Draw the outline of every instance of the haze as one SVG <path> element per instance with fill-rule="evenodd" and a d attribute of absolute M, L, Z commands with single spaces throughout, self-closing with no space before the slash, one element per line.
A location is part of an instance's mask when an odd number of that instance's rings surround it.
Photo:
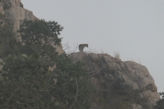
<path fill-rule="evenodd" d="M 76 51 L 79 43 L 88 43 L 89 47 L 88 51 L 103 53 L 107 53 L 112 55 L 118 52 L 123 60 L 133 60 L 146 66 L 154 78 L 157 85 L 159 91 L 164 91 L 164 78 L 163 68 L 164 58 L 164 15 L 164 0 L 22 0 L 24 7 L 32 11 L 37 17 L 42 18 L 46 20 L 55 20 L 64 27 L 61 37 L 63 37 L 63 44 L 67 52 Z"/>

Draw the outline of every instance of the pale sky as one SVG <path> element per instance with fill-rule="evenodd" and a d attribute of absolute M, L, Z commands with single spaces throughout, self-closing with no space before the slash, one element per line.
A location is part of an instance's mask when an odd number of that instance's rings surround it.
<path fill-rule="evenodd" d="M 88 51 L 91 51 L 101 53 L 107 53 L 111 55 L 118 52 L 123 60 L 133 60 L 146 66 L 149 70 L 151 74 L 154 78 L 157 85 L 159 91 L 164 91 L 164 74 L 163 70 L 164 66 L 164 0 L 22 0 L 24 7 L 32 11 L 39 18 L 47 20 L 55 20 L 64 27 L 61 37 L 63 37 L 63 44 L 65 48 L 69 51 L 76 51 L 79 43 L 88 43 L 89 47 Z"/>

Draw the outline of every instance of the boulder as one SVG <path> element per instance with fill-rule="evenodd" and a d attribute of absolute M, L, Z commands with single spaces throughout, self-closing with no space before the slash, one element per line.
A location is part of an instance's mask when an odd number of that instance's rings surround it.
<path fill-rule="evenodd" d="M 93 85 L 96 89 L 95 93 L 93 93 L 93 101 L 92 108 L 95 109 L 110 109 L 108 108 L 115 109 L 152 109 L 153 107 L 160 98 L 154 81 L 151 75 L 145 66 L 142 65 L 135 62 L 129 61 L 122 61 L 118 58 L 113 57 L 107 54 L 82 53 L 72 53 L 70 56 L 73 61 L 75 62 L 79 62 L 83 63 L 84 67 L 89 74 Z"/>

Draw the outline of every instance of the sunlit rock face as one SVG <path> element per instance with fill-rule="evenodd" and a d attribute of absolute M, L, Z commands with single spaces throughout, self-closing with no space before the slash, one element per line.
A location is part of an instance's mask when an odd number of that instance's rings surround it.
<path fill-rule="evenodd" d="M 90 78 L 93 84 L 96 88 L 96 90 L 94 94 L 93 95 L 93 100 L 92 109 L 152 109 L 153 105 L 159 100 L 159 95 L 157 91 L 157 88 L 152 77 L 146 67 L 142 65 L 135 62 L 129 61 L 124 62 L 117 58 L 115 58 L 107 54 L 81 53 L 74 53 L 70 55 L 71 59 L 76 62 L 79 61 L 83 63 L 84 64 L 84 68 L 87 70 L 91 77 Z"/>

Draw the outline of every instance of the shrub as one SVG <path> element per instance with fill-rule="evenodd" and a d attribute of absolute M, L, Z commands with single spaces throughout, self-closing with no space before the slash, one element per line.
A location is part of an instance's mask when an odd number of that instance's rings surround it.
<path fill-rule="evenodd" d="M 48 42 L 50 41 L 55 42 L 56 45 L 60 44 L 58 36 L 62 28 L 57 23 L 53 22 L 46 22 L 42 20 L 40 21 L 26 21 L 21 27 L 20 31 L 19 31 L 23 41 L 14 43 L 15 50 L 11 48 L 8 50 L 13 52 L 4 56 L 3 59 L 4 63 L 5 63 L 1 72 L 0 87 L 0 108 L 3 109 L 62 109 L 89 109 L 90 100 L 90 82 L 88 74 L 82 67 L 82 63 L 73 63 L 66 54 L 59 55 L 56 51 L 54 47 Z M 14 34 L 8 35 L 13 37 Z M 4 48 L 8 46 L 4 46 Z M 9 39 L 3 39 L 8 40 Z"/>

